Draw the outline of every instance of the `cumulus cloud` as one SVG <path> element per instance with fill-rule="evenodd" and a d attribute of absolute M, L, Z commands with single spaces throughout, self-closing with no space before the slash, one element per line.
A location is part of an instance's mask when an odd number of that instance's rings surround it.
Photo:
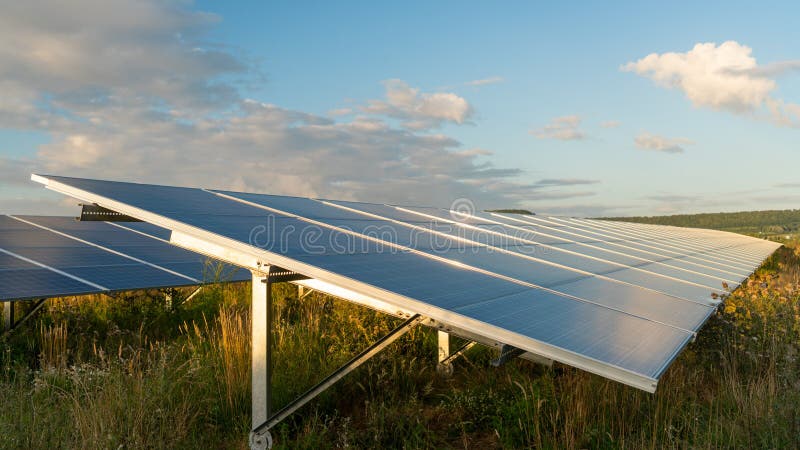
<path fill-rule="evenodd" d="M 50 2 L 17 2 L 4 9 L 0 24 L 0 129 L 25 129 L 48 134 L 50 142 L 39 147 L 38 153 L 25 159 L 0 156 L 0 209 L 4 212 L 34 212 L 27 207 L 46 207 L 38 212 L 66 213 L 64 204 L 27 180 L 29 172 L 40 171 L 65 175 L 381 202 L 449 205 L 454 198 L 469 198 L 482 208 L 511 204 L 518 205 L 538 196 L 583 196 L 583 192 L 563 192 L 554 184 L 544 193 L 541 186 L 519 182 L 520 169 L 494 167 L 488 149 L 464 148 L 457 139 L 433 131 L 444 123 L 466 124 L 474 112 L 467 100 L 452 93 L 425 93 L 399 80 L 386 81 L 386 98 L 349 111 L 339 110 L 321 116 L 241 97 L 237 80 L 260 83 L 261 75 L 238 50 L 207 41 L 207 33 L 219 17 L 192 10 L 189 2 L 115 0 L 66 4 L 54 0 Z M 38 200 L 22 204 L 25 198 Z"/>
<path fill-rule="evenodd" d="M 181 8 L 179 2 L 112 0 L 102 2 L 79 0 L 66 5 L 56 2 L 13 2 L 5 6 L 0 19 L 0 59 L 0 77 L 6 85 L 16 84 L 23 93 L 41 96 L 43 92 L 53 97 L 54 107 L 61 102 L 72 103 L 90 102 L 94 105 L 113 100 L 118 96 L 158 97 L 181 107 L 206 108 L 235 100 L 238 96 L 235 87 L 216 79 L 227 74 L 246 73 L 248 68 L 242 61 L 221 47 L 204 43 L 201 33 L 220 19 L 214 15 Z M 92 12 L 78 15 L 76 11 Z"/>
<path fill-rule="evenodd" d="M 685 151 L 684 146 L 694 144 L 694 142 L 685 138 L 672 138 L 656 135 L 647 132 L 643 132 L 634 138 L 634 142 L 637 148 L 644 150 L 649 150 L 666 153 L 682 153 Z"/>
<path fill-rule="evenodd" d="M 405 81 L 397 79 L 385 80 L 386 98 L 382 100 L 373 100 L 363 107 L 363 112 L 391 117 L 401 120 L 404 127 L 413 130 L 425 130 L 439 127 L 445 123 L 463 124 L 469 120 L 473 114 L 473 108 L 465 99 L 453 93 L 442 92 L 432 93 L 423 93 L 417 88 L 410 87 Z"/>
<path fill-rule="evenodd" d="M 579 129 L 581 121 L 580 117 L 576 115 L 571 115 L 553 118 L 549 124 L 541 128 L 529 132 L 540 139 L 575 140 L 581 140 L 586 139 L 586 135 L 583 131 Z"/>
<path fill-rule="evenodd" d="M 785 102 L 772 96 L 778 84 L 773 78 L 777 75 L 799 69 L 800 61 L 786 61 L 760 66 L 752 55 L 752 49 L 735 41 L 728 41 L 719 45 L 712 43 L 699 43 L 685 53 L 669 52 L 661 54 L 653 53 L 641 59 L 622 65 L 621 70 L 634 73 L 651 79 L 663 87 L 681 90 L 695 106 L 738 113 L 751 113 L 767 108 L 773 120 L 781 125 L 800 126 L 800 106 Z"/>
<path fill-rule="evenodd" d="M 502 77 L 498 76 L 494 76 L 488 78 L 469 81 L 464 83 L 464 85 L 469 86 L 481 86 L 501 83 L 506 80 Z"/>
<path fill-rule="evenodd" d="M 601 122 L 601 127 L 606 128 L 616 128 L 620 126 L 621 126 L 622 122 L 617 120 L 609 120 L 607 121 Z"/>

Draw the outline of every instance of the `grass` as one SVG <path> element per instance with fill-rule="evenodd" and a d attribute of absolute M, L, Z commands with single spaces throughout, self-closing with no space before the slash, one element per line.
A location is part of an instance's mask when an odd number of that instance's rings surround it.
<path fill-rule="evenodd" d="M 498 369 L 488 366 L 494 351 L 476 346 L 457 362 L 454 376 L 446 379 L 435 375 L 436 332 L 417 328 L 280 425 L 273 435 L 278 449 L 374 448 L 799 448 L 800 442 L 800 248 L 795 241 L 775 253 L 746 285 L 730 295 L 724 309 L 718 312 L 663 377 L 654 396 L 557 363 L 552 369 L 517 359 Z M 42 312 L 0 344 L 0 448 L 239 448 L 246 449 L 249 424 L 249 285 L 210 285 L 191 302 L 168 311 L 156 293 L 141 292 L 118 298 L 93 297 L 51 300 Z M 300 302 L 292 285 L 279 285 L 275 292 L 276 324 L 275 386 L 276 406 L 283 405 L 398 324 L 398 320 L 315 293 Z"/>

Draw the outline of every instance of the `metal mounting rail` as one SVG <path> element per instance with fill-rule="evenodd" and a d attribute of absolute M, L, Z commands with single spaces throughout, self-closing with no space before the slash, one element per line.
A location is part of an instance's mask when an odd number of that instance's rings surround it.
<path fill-rule="evenodd" d="M 525 353 L 525 351 L 516 347 L 507 344 L 503 344 L 500 350 L 500 354 L 497 359 L 491 361 L 490 364 L 494 367 L 499 367 L 503 365 L 510 360 L 516 357 L 520 356 Z"/>
<path fill-rule="evenodd" d="M 100 206 L 96 204 L 80 204 L 81 208 L 80 216 L 76 218 L 79 221 L 93 221 L 116 222 L 141 222 L 141 220 Z"/>

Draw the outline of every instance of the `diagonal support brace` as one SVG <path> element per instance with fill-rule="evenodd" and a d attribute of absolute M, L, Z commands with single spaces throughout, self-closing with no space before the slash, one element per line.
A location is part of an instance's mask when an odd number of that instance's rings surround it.
<path fill-rule="evenodd" d="M 437 372 L 444 377 L 452 376 L 454 370 L 453 365 L 453 361 L 464 354 L 468 350 L 474 346 L 477 342 L 471 341 L 467 342 L 456 351 L 451 353 L 450 348 L 450 335 L 447 331 L 438 330 L 438 357 Z"/>
<path fill-rule="evenodd" d="M 251 435 L 251 448 L 256 449 L 271 448 L 272 440 L 269 430 L 285 419 L 314 398 L 332 386 L 338 381 L 370 359 L 419 324 L 424 319 L 421 315 L 415 314 L 399 326 L 367 348 L 295 400 L 274 414 L 258 426 L 254 426 Z"/>
<path fill-rule="evenodd" d="M 17 319 L 14 309 L 14 302 L 4 302 L 3 304 L 5 328 L 2 333 L 2 337 L 8 335 L 17 328 L 24 322 L 31 318 L 36 312 L 44 306 L 46 299 L 40 299 L 35 301 L 25 314 L 21 318 Z"/>
<path fill-rule="evenodd" d="M 496 360 L 492 360 L 490 364 L 494 367 L 499 367 L 503 365 L 510 360 L 516 357 L 523 355 L 525 351 L 516 347 L 507 344 L 503 344 L 500 350 L 500 354 Z"/>

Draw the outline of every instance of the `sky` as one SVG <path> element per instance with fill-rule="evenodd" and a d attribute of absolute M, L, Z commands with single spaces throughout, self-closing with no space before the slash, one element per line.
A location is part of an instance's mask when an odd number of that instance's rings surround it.
<path fill-rule="evenodd" d="M 59 175 L 362 201 L 441 206 L 469 203 L 480 209 L 525 208 L 540 213 L 586 216 L 619 216 L 800 208 L 800 35 L 798 3 L 676 2 L 552 2 L 231 2 L 147 0 L 99 0 L 2 2 L 0 18 L 0 213 L 76 214 L 76 204 L 29 181 L 31 172 Z"/>

